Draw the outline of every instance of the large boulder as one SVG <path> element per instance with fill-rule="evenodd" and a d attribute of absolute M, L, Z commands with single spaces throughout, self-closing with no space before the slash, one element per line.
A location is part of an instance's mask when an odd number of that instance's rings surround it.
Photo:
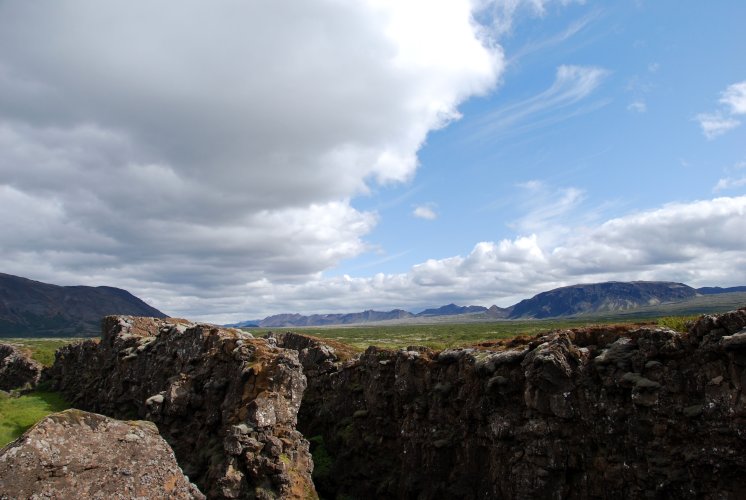
<path fill-rule="evenodd" d="M 22 391 L 32 389 L 36 386 L 41 376 L 42 370 L 42 365 L 29 357 L 23 352 L 14 346 L 7 344 L 0 343 L 0 390 L 6 391 L 17 390 Z"/>
<path fill-rule="evenodd" d="M 159 435 L 155 425 L 145 421 L 118 421 L 101 415 L 75 410 L 67 410 L 46 417 L 15 441 L 0 450 L 0 498 L 86 498 L 109 499 L 172 499 L 185 500 L 205 498 L 181 471 L 169 446 Z"/>
<path fill-rule="evenodd" d="M 111 316 L 104 319 L 101 342 L 88 341 L 58 350 L 55 363 L 48 373 L 49 380 L 74 406 L 120 418 L 137 416 L 155 422 L 162 435 L 172 447 L 181 466 L 209 498 L 312 498 L 316 496 L 311 476 L 313 466 L 308 443 L 295 428 L 297 415 L 307 383 L 296 351 L 276 347 L 273 343 L 234 329 L 225 329 L 210 325 L 189 323 L 185 320 Z"/>

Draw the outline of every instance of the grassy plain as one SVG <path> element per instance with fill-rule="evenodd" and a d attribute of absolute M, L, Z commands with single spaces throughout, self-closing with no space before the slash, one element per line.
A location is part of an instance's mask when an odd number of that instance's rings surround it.
<path fill-rule="evenodd" d="M 80 338 L 2 338 L 0 342 L 13 345 L 23 350 L 31 353 L 31 358 L 39 362 L 45 366 L 51 366 L 54 362 L 56 350 L 65 345 L 79 342 L 86 339 Z"/>
<path fill-rule="evenodd" d="M 687 316 L 643 317 L 627 317 L 621 322 L 618 317 L 539 320 L 519 320 L 488 322 L 476 322 L 460 324 L 452 323 L 408 325 L 317 327 L 255 328 L 246 330 L 257 336 L 262 336 L 268 332 L 292 331 L 341 342 L 361 351 L 371 345 L 394 349 L 410 346 L 425 346 L 434 349 L 441 349 L 469 345 L 484 341 L 530 335 L 555 330 L 592 325 L 625 323 L 658 324 L 683 331 L 686 322 L 698 316 Z"/>

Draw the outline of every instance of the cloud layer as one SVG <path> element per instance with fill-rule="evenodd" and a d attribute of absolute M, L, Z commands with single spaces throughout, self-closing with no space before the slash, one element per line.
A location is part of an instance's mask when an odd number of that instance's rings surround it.
<path fill-rule="evenodd" d="M 502 52 L 474 19 L 472 2 L 375 1 L 347 2 L 316 0 L 295 4 L 232 1 L 158 0 L 146 4 L 73 0 L 64 4 L 43 0 L 39 2 L 0 2 L 0 212 L 7 223 L 0 228 L 0 251 L 4 270 L 57 282 L 122 285 L 139 292 L 181 286 L 171 294 L 204 297 L 230 286 L 264 283 L 296 283 L 312 277 L 367 248 L 363 238 L 376 223 L 376 214 L 356 211 L 348 201 L 373 185 L 409 180 L 417 168 L 417 152 L 429 132 L 458 117 L 458 103 L 493 87 L 502 70 Z M 166 310 L 184 310 L 156 292 L 150 297 Z"/>
<path fill-rule="evenodd" d="M 460 304 L 509 305 L 541 291 L 580 282 L 597 282 L 611 280 L 667 280 L 684 282 L 694 286 L 743 284 L 746 280 L 746 196 L 672 204 L 587 226 L 573 227 L 560 242 L 554 236 L 547 238 L 540 232 L 495 242 L 479 242 L 468 255 L 428 261 L 414 266 L 406 273 L 357 278 L 348 276 L 331 279 L 321 279 L 300 284 L 256 288 L 259 297 L 272 296 L 267 305 L 282 311 L 293 305 L 307 311 L 350 311 L 362 308 L 382 308 L 401 307 L 415 309 L 454 301 Z"/>

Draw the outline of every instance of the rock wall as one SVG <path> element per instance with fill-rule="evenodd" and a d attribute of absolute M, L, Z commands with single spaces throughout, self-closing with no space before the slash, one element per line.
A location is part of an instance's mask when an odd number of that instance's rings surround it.
<path fill-rule="evenodd" d="M 17 440 L 0 450 L 0 499 L 37 498 L 63 499 L 68 498 L 198 500 L 206 498 L 182 473 L 169 446 L 159 435 L 156 426 L 146 421 L 123 422 L 99 415 L 72 409 L 45 417 Z"/>
<path fill-rule="evenodd" d="M 702 317 L 686 335 L 662 328 L 603 327 L 557 331 L 536 337 L 486 343 L 471 348 L 435 352 L 418 346 L 394 352 L 371 347 L 359 358 L 343 362 L 317 341 L 289 333 L 278 338 L 279 344 L 298 349 L 310 381 L 299 417 L 299 428 L 315 445 L 317 490 L 325 497 L 437 499 L 441 498 L 582 499 L 675 498 L 746 499 L 746 308 L 722 315 Z"/>
<path fill-rule="evenodd" d="M 157 424 L 161 434 L 172 447 L 182 468 L 209 498 L 316 498 L 310 475 L 313 467 L 307 442 L 295 428 L 297 414 L 306 383 L 296 352 L 275 347 L 272 342 L 234 330 L 221 329 L 211 325 L 192 324 L 182 320 L 111 316 L 104 319 L 101 342 L 88 341 L 58 350 L 54 366 L 47 373 L 48 378 L 76 407 L 120 418 L 144 418 Z"/>
<path fill-rule="evenodd" d="M 23 391 L 33 389 L 39 381 L 42 372 L 42 368 L 41 364 L 31 359 L 17 348 L 11 345 L 0 343 L 0 390 L 4 391 L 19 390 Z"/>

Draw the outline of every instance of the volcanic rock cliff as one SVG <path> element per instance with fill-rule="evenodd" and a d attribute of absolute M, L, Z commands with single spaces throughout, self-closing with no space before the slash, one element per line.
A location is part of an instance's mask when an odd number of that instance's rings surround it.
<path fill-rule="evenodd" d="M 295 428 L 297 414 L 306 383 L 296 351 L 274 347 L 272 343 L 235 330 L 221 329 L 211 325 L 192 324 L 182 320 L 112 316 L 104 319 L 101 342 L 88 341 L 58 350 L 55 363 L 45 376 L 75 407 L 119 418 L 144 418 L 153 422 L 173 449 L 181 467 L 209 498 L 316 498 L 311 478 L 312 463 L 308 443 Z"/>
<path fill-rule="evenodd" d="M 317 340 L 290 333 L 276 336 L 279 345 L 298 350 L 310 383 L 299 416 L 299 428 L 314 444 L 317 461 L 314 476 L 319 493 L 324 497 L 383 498 L 505 498 L 518 499 L 549 498 L 674 498 L 741 499 L 746 497 L 746 308 L 722 315 L 702 317 L 687 334 L 654 327 L 600 327 L 557 331 L 535 337 L 487 343 L 471 348 L 435 352 L 418 346 L 395 352 L 371 347 L 362 356 L 344 362 L 333 348 Z"/>

